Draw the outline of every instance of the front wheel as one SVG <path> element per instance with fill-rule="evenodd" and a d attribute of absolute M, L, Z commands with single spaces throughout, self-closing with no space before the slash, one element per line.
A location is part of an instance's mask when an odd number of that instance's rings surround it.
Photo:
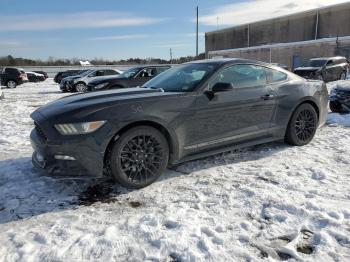
<path fill-rule="evenodd" d="M 340 102 L 336 101 L 330 101 L 329 107 L 330 105 L 330 110 L 334 113 L 344 113 L 346 112 L 343 108 Z"/>
<path fill-rule="evenodd" d="M 169 156 L 169 147 L 166 139 L 163 134 L 153 127 L 145 126 L 139 126 L 131 129 L 124 133 L 114 144 L 109 157 L 109 169 L 114 179 L 122 185 L 129 188 L 143 188 L 153 183 L 163 174 L 167 167 Z"/>
<path fill-rule="evenodd" d="M 302 104 L 297 108 L 292 117 L 288 125 L 286 135 L 286 142 L 292 145 L 298 146 L 302 146 L 310 143 L 314 136 L 316 132 L 318 124 L 318 118 L 317 113 L 315 109 L 312 105 L 308 104 Z"/>
<path fill-rule="evenodd" d="M 87 90 L 87 86 L 83 83 L 78 83 L 75 87 L 76 91 L 79 92 L 86 92 Z"/>
<path fill-rule="evenodd" d="M 15 81 L 11 80 L 9 80 L 9 82 L 8 80 L 6 84 L 7 88 L 16 88 L 17 87 L 17 83 Z"/>

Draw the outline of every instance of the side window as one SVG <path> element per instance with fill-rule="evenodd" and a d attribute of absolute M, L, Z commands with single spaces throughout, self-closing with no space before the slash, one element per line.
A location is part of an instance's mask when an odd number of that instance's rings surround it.
<path fill-rule="evenodd" d="M 141 78 L 147 78 L 152 77 L 156 75 L 156 69 L 154 68 L 146 68 L 144 69 L 139 73 L 138 77 Z"/>
<path fill-rule="evenodd" d="M 106 76 L 111 75 L 115 75 L 118 73 L 116 71 L 112 70 L 105 70 L 105 74 Z"/>
<path fill-rule="evenodd" d="M 274 83 L 283 81 L 287 80 L 288 77 L 287 74 L 284 73 L 273 69 L 267 68 L 266 67 L 266 71 L 268 78 L 268 82 L 270 83 Z"/>
<path fill-rule="evenodd" d="M 262 86 L 267 84 L 267 80 L 266 73 L 263 67 L 258 66 L 254 65 L 237 65 L 224 69 L 220 72 L 218 74 L 214 80 L 209 84 L 209 90 L 217 83 L 231 83 L 236 88 L 242 88 L 255 87 Z"/>
<path fill-rule="evenodd" d="M 327 63 L 327 66 L 334 66 L 336 63 L 337 62 L 333 60 L 329 60 Z"/>
<path fill-rule="evenodd" d="M 97 72 L 99 71 L 95 71 L 91 73 L 87 76 L 90 77 L 96 77 L 97 76 Z"/>

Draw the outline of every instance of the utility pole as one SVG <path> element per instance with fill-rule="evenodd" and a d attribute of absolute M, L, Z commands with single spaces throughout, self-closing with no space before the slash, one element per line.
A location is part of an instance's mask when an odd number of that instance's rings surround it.
<path fill-rule="evenodd" d="M 196 12 L 196 18 L 197 16 L 196 23 L 196 57 L 198 57 L 199 53 L 199 46 L 198 48 L 199 42 L 199 8 L 197 5 Z"/>
<path fill-rule="evenodd" d="M 172 54 L 173 56 L 172 52 L 172 48 L 170 48 L 170 64 L 172 64 L 172 59 L 173 61 Z"/>

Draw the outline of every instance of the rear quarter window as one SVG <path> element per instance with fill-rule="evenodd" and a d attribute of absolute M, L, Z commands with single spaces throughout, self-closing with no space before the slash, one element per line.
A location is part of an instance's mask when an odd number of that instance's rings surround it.
<path fill-rule="evenodd" d="M 267 70 L 268 80 L 269 83 L 274 83 L 281 82 L 287 80 L 288 77 L 287 74 L 284 73 L 280 71 L 268 68 Z"/>

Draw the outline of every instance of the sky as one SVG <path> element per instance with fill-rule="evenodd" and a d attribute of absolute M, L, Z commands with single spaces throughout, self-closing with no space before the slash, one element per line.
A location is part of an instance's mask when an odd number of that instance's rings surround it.
<path fill-rule="evenodd" d="M 204 33 L 209 31 L 261 20 L 348 1 L 340 0 L 216 0 L 132 0 L 62 0 L 58 1 L 46 0 L 0 0 L 0 56 L 9 55 L 20 57 L 46 59 L 51 56 L 57 58 L 83 58 L 87 59 L 100 58 L 115 60 L 140 57 L 145 58 L 153 57 L 169 59 L 170 47 L 174 57 L 195 55 L 195 25 L 196 6 L 199 6 L 200 21 L 199 31 L 200 35 L 199 52 L 205 52 Z"/>

